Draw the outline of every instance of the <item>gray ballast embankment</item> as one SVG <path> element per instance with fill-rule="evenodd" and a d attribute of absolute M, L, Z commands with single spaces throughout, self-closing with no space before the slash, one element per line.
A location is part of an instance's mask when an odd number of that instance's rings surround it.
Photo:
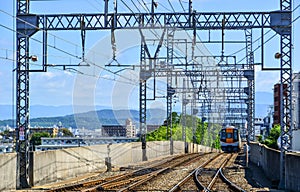
<path fill-rule="evenodd" d="M 134 142 L 132 143 L 108 144 L 64 149 L 58 150 L 32 152 L 33 162 L 32 166 L 30 168 L 30 179 L 33 186 L 39 186 L 72 178 L 88 173 L 93 172 L 105 171 L 106 169 L 105 159 L 110 157 L 112 166 L 118 167 L 127 165 L 137 163 L 142 161 L 142 151 L 140 142 Z M 8 191 L 16 189 L 16 168 L 17 158 L 15 153 L 8 154 L 0 154 L 0 191 Z M 170 155 L 170 141 L 160 141 L 158 142 L 147 142 L 146 156 L 148 160 Z M 189 153 L 194 152 L 207 152 L 211 150 L 211 148 L 189 143 L 188 148 Z M 174 154 L 181 154 L 185 152 L 184 142 L 178 141 L 174 141 Z"/>

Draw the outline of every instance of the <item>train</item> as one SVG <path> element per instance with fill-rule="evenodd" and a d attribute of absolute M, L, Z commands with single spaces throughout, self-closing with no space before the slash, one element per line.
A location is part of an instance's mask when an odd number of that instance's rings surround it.
<path fill-rule="evenodd" d="M 235 126 L 227 126 L 223 128 L 219 131 L 221 150 L 224 152 L 238 152 L 240 151 L 242 146 L 241 141 L 240 132 L 239 134 L 239 129 L 234 127 Z"/>

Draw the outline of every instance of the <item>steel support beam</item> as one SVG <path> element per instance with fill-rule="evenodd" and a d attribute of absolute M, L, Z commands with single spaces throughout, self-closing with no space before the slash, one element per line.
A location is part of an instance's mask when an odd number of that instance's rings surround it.
<path fill-rule="evenodd" d="M 186 109 L 187 105 L 189 102 L 186 98 L 186 92 L 183 92 L 182 95 L 182 112 L 181 116 L 182 130 L 182 140 L 184 143 L 185 154 L 186 153 L 188 153 L 188 148 L 186 138 Z M 185 90 L 186 86 L 186 80 L 187 79 L 183 78 L 183 90 Z"/>
<path fill-rule="evenodd" d="M 270 17 L 271 12 L 237 12 L 233 13 L 225 12 L 211 12 L 205 13 L 197 12 L 192 14 L 195 22 L 190 21 L 190 17 L 189 13 L 156 13 L 152 14 L 144 13 L 122 13 L 98 14 L 100 13 L 92 14 L 69 14 L 41 15 L 39 16 L 41 28 L 48 30 L 81 30 L 81 19 L 86 20 L 85 30 L 114 29 L 129 29 L 150 28 L 156 28 L 160 29 L 166 27 L 190 30 L 194 28 L 198 30 L 221 30 L 222 28 L 226 30 L 257 28 L 268 28 L 276 26 L 276 25 L 271 26 Z M 222 21 L 225 16 L 227 22 L 222 26 Z M 282 14 L 290 14 L 284 11 L 283 10 Z"/>
<path fill-rule="evenodd" d="M 16 88 L 17 89 L 16 94 L 16 140 L 17 162 L 17 179 L 16 183 L 17 185 L 17 189 L 26 188 L 30 187 L 29 172 L 29 140 L 28 136 L 29 132 L 29 57 L 29 40 L 30 32 L 26 30 L 26 24 L 17 20 L 17 32 L 21 33 L 16 33 L 17 49 L 17 53 L 16 57 L 17 61 Z M 29 1 L 25 0 L 17 0 L 17 17 L 21 17 L 25 15 L 29 14 Z"/>
<path fill-rule="evenodd" d="M 147 161 L 146 150 L 146 132 L 147 134 L 146 114 L 147 92 L 147 84 L 146 86 L 147 80 L 150 76 L 149 75 L 148 76 L 149 72 L 146 67 L 146 52 L 147 46 L 143 40 L 142 40 L 141 44 L 140 61 L 140 68 L 141 66 L 140 75 L 140 91 L 139 93 L 140 97 L 139 99 L 140 103 L 139 107 L 140 109 L 139 113 L 140 117 L 140 137 L 142 145 L 142 159 L 143 161 Z M 142 39 L 144 38 L 142 34 Z"/>
<path fill-rule="evenodd" d="M 172 121 L 172 103 L 173 95 L 175 94 L 175 90 L 172 87 L 172 74 L 171 74 L 173 66 L 174 44 L 174 35 L 175 31 L 171 28 L 169 29 L 167 29 L 167 75 L 166 73 L 167 81 L 167 136 L 170 141 L 170 153 L 172 156 L 174 152 L 172 126 L 173 122 Z"/>
<path fill-rule="evenodd" d="M 280 65 L 281 69 L 280 78 L 280 98 L 281 102 L 280 111 L 281 140 L 280 159 L 280 182 L 279 187 L 286 190 L 286 172 L 285 165 L 286 153 L 291 149 L 292 143 L 292 133 L 293 129 L 292 116 L 292 14 L 288 15 L 281 15 L 280 23 L 285 26 L 276 31 L 281 35 L 281 44 L 280 42 L 281 50 L 281 58 Z M 290 12 L 292 9 L 292 0 L 281 0 L 280 11 L 286 11 Z"/>
<path fill-rule="evenodd" d="M 254 75 L 255 77 L 254 68 L 254 57 L 252 49 L 252 29 L 247 29 L 245 30 L 246 44 L 246 55 L 248 70 L 250 70 L 254 72 L 250 74 L 250 73 L 245 75 L 247 79 L 248 89 L 248 104 L 247 102 L 248 109 L 247 128 L 247 142 L 256 140 L 255 139 L 254 121 L 255 107 L 254 105 L 255 101 L 255 88 Z"/>

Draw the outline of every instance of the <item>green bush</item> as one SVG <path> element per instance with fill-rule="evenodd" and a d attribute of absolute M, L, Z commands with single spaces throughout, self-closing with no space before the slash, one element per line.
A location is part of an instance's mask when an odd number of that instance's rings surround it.
<path fill-rule="evenodd" d="M 264 144 L 269 147 L 274 149 L 278 149 L 277 141 L 280 135 L 281 129 L 280 131 L 280 127 L 279 125 L 275 125 L 270 131 L 270 133 L 268 137 L 263 141 L 259 141 L 263 144 Z"/>
<path fill-rule="evenodd" d="M 210 133 L 208 130 L 208 125 L 206 122 L 202 122 L 200 118 L 196 117 L 196 119 L 190 115 L 186 115 L 186 128 L 185 132 L 186 136 L 186 141 L 189 142 L 193 142 L 193 120 L 195 119 L 197 122 L 197 126 L 195 132 L 195 143 L 200 144 L 206 145 L 210 145 L 217 149 L 220 148 L 220 142 L 218 137 L 219 129 L 220 131 L 220 126 L 215 126 L 217 125 L 211 126 L 211 127 Z M 172 112 L 172 137 L 174 141 L 180 141 L 184 138 L 182 138 L 183 133 L 182 126 L 182 118 L 181 114 L 180 117 L 176 112 Z M 169 139 L 167 135 L 167 127 L 166 125 L 162 125 L 157 129 L 151 132 L 147 133 L 146 137 L 146 141 L 165 141 Z M 171 121 L 168 118 L 165 122 L 166 123 Z"/>

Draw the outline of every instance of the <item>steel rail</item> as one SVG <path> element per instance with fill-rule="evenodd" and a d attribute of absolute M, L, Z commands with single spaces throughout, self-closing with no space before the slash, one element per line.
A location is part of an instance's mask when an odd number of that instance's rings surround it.
<path fill-rule="evenodd" d="M 221 168 L 220 173 L 220 177 L 223 181 L 223 182 L 227 183 L 228 186 L 233 190 L 239 192 L 245 192 L 247 191 L 243 189 L 238 186 L 232 182 L 227 178 L 226 177 L 223 172 Z"/>
<path fill-rule="evenodd" d="M 177 156 L 177 157 L 165 162 L 155 166 L 158 170 L 150 170 L 154 168 L 155 167 L 150 167 L 141 169 L 134 172 L 129 175 L 125 175 L 121 177 L 100 184 L 83 190 L 82 191 L 86 192 L 104 190 L 116 190 L 113 188 L 124 185 L 129 184 L 129 186 L 122 188 L 116 191 L 123 191 L 130 190 L 136 187 L 162 173 L 185 162 L 195 158 L 194 156 L 195 154 L 182 159 L 182 156 Z M 158 166 L 162 166 L 167 163 L 169 162 L 176 161 L 176 160 L 180 160 L 173 164 L 166 166 L 168 167 L 158 168 Z M 149 172 L 147 173 L 143 173 L 142 171 Z M 120 179 L 124 179 L 121 182 Z"/>
<path fill-rule="evenodd" d="M 197 176 L 200 174 L 198 173 L 202 170 L 199 169 L 195 172 L 194 177 L 196 184 L 199 190 L 208 192 L 211 191 L 212 186 L 215 184 L 217 178 L 220 177 L 222 181 L 228 185 L 233 191 L 244 192 L 245 192 L 245 190 L 236 185 L 228 179 L 225 176 L 222 171 L 225 166 L 229 161 L 231 159 L 234 157 L 234 154 L 231 154 L 230 157 L 228 157 L 224 160 L 211 181 L 207 187 L 204 186 L 199 180 Z"/>
<path fill-rule="evenodd" d="M 220 156 L 221 155 L 220 153 L 216 155 L 205 162 L 195 169 L 188 175 L 177 184 L 174 187 L 169 190 L 169 192 L 173 192 L 179 190 L 181 186 L 182 186 L 190 179 L 191 179 L 192 176 L 196 174 L 194 173 L 199 170 L 201 168 L 205 166 L 213 160 Z"/>
<path fill-rule="evenodd" d="M 149 169 L 161 166 L 161 165 L 170 161 L 171 161 L 182 158 L 182 155 L 174 155 L 174 157 L 173 157 L 168 160 L 163 160 L 159 162 L 155 163 L 150 166 L 149 166 L 146 168 L 142 168 L 137 170 L 130 173 L 125 173 L 118 175 L 111 176 L 107 178 L 102 178 L 84 182 L 76 184 L 71 184 L 67 186 L 64 186 L 46 190 L 48 192 L 49 192 L 68 191 L 81 188 L 81 191 L 90 191 L 82 189 L 83 188 L 86 188 L 92 186 L 98 185 L 100 184 L 108 181 L 120 179 L 133 174 L 137 174 L 139 172 L 148 168 Z"/>
<path fill-rule="evenodd" d="M 217 178 L 218 177 L 221 170 L 228 162 L 233 156 L 233 154 L 231 154 L 229 158 L 227 157 L 223 162 L 216 173 L 211 181 L 208 186 L 207 189 L 210 190 L 215 183 Z"/>

